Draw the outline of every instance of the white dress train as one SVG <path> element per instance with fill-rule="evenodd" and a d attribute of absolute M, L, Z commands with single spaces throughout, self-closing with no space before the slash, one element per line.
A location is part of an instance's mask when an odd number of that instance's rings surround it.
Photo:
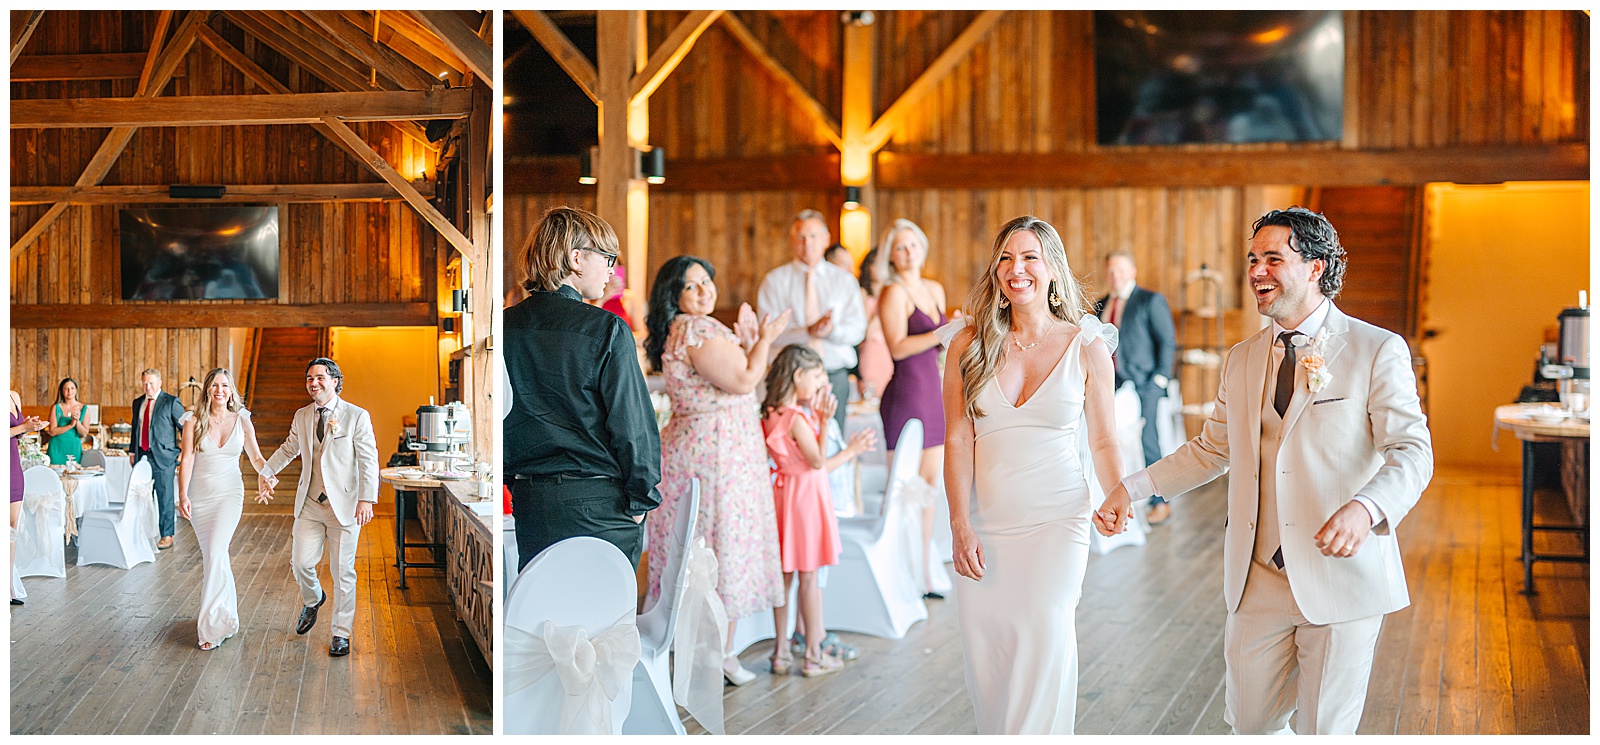
<path fill-rule="evenodd" d="M 970 520 L 985 553 L 985 576 L 980 582 L 958 577 L 956 591 L 967 680 L 980 734 L 1072 734 L 1077 694 L 1077 652 L 1075 616 L 1088 557 L 1092 507 L 1078 431 L 1083 425 L 1086 373 L 1082 360 L 1082 347 L 1098 338 L 1114 348 L 1116 329 L 1085 315 L 1080 332 L 1033 396 L 1016 407 L 1005 399 L 996 380 L 981 390 L 977 403 L 987 414 L 975 422 L 974 483 Z"/>
<path fill-rule="evenodd" d="M 196 452 L 188 493 L 191 509 L 191 522 L 202 556 L 203 575 L 200 610 L 196 616 L 199 642 L 219 645 L 239 630 L 235 581 L 231 568 L 229 551 L 231 540 L 240 521 L 244 499 L 244 488 L 239 463 L 242 450 L 245 411 L 240 418 L 224 446 L 218 447 L 209 438 Z"/>

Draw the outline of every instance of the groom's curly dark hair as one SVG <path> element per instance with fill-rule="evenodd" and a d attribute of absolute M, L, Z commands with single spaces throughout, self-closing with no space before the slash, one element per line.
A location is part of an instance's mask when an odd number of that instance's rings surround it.
<path fill-rule="evenodd" d="M 308 373 L 312 367 L 319 365 L 324 366 L 328 375 L 336 380 L 335 393 L 342 393 L 343 381 L 342 373 L 337 364 L 333 360 L 323 357 L 318 357 L 309 362 L 306 369 Z"/>
<path fill-rule="evenodd" d="M 1319 289 L 1325 297 L 1332 299 L 1340 293 L 1347 264 L 1345 248 L 1340 244 L 1338 233 L 1324 216 L 1302 207 L 1294 206 L 1284 210 L 1271 210 L 1260 217 L 1253 225 L 1252 238 L 1264 227 L 1273 226 L 1288 227 L 1291 232 L 1290 245 L 1305 261 L 1322 260 L 1326 266 L 1319 280 Z"/>

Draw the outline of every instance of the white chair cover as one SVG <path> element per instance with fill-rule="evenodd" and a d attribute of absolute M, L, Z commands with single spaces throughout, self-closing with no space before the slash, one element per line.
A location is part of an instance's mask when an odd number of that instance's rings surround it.
<path fill-rule="evenodd" d="M 24 472 L 24 496 L 22 514 L 18 524 L 15 564 L 19 577 L 37 576 L 64 577 L 66 568 L 64 555 L 66 508 L 66 497 L 59 475 L 48 466 L 36 466 Z"/>
<path fill-rule="evenodd" d="M 676 510 L 675 520 L 665 545 L 653 547 L 648 555 L 651 562 L 665 562 L 661 576 L 661 589 L 655 601 L 637 620 L 641 638 L 641 657 L 633 676 L 635 694 L 622 730 L 625 735 L 686 734 L 675 704 L 669 657 L 683 629 L 681 618 L 688 590 L 689 554 L 699 515 L 701 482 L 698 478 L 691 478 L 689 491 Z M 723 647 L 715 647 L 715 660 L 701 660 L 698 649 L 691 646 L 678 653 L 677 669 L 682 673 L 709 663 L 720 668 Z M 721 726 L 721 672 L 716 677 L 717 712 L 713 717 L 701 705 L 696 716 L 709 729 Z"/>
<path fill-rule="evenodd" d="M 505 611 L 504 734 L 618 734 L 632 702 L 632 673 L 642 652 L 635 617 L 636 582 L 633 567 L 621 551 L 609 543 L 593 537 L 576 537 L 556 543 L 536 556 L 514 581 Z"/>
<path fill-rule="evenodd" d="M 105 458 L 105 477 L 107 481 L 107 491 L 109 502 L 113 504 L 121 504 L 125 502 L 129 484 L 134 466 L 130 457 L 109 456 Z"/>
<path fill-rule="evenodd" d="M 1178 381 L 1174 379 L 1169 381 L 1165 396 L 1159 399 L 1156 412 L 1160 450 L 1163 457 L 1176 451 L 1187 440 L 1186 431 L 1182 410 L 1183 402 L 1181 389 Z"/>
<path fill-rule="evenodd" d="M 133 469 L 130 479 L 127 499 L 123 507 L 85 512 L 79 538 L 78 565 L 103 564 L 129 569 L 138 564 L 155 560 L 155 536 L 141 525 L 154 522 L 154 483 L 149 462 L 142 459 Z"/>
<path fill-rule="evenodd" d="M 839 519 L 842 550 L 838 565 L 831 568 L 828 582 L 823 588 L 824 621 L 828 628 L 887 638 L 902 638 L 913 624 L 928 617 L 920 592 L 921 579 L 915 568 L 922 551 L 910 553 L 903 533 L 914 524 L 917 535 L 910 544 L 920 540 L 920 521 L 903 494 L 908 484 L 917 481 L 923 440 L 922 421 L 911 418 L 902 429 L 890 469 L 882 514 L 871 517 Z"/>
<path fill-rule="evenodd" d="M 15 599 L 25 600 L 28 596 L 23 585 L 21 577 L 15 564 L 13 564 L 10 571 L 11 597 Z"/>
<path fill-rule="evenodd" d="M 728 620 L 725 606 L 716 591 L 718 564 L 715 554 L 705 543 L 703 538 L 697 538 L 686 562 L 685 594 L 682 600 L 673 642 L 677 663 L 674 667 L 673 700 L 682 706 L 711 734 L 724 735 L 723 683 L 722 662 L 727 641 Z"/>
<path fill-rule="evenodd" d="M 97 449 L 91 449 L 83 452 L 82 456 L 79 460 L 80 464 L 85 467 L 94 466 L 104 466 L 107 459 L 102 451 Z"/>

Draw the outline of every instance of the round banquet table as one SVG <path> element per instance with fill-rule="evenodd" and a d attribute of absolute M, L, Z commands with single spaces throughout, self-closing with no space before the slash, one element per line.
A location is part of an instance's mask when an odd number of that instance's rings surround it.
<path fill-rule="evenodd" d="M 1537 561 L 1585 563 L 1589 560 L 1587 546 L 1587 499 L 1575 512 L 1576 525 L 1557 525 L 1534 523 L 1534 442 L 1562 442 L 1563 457 L 1577 473 L 1572 476 L 1581 489 L 1588 490 L 1588 447 L 1591 429 L 1589 420 L 1571 417 L 1552 423 L 1536 421 L 1531 415 L 1533 411 L 1543 408 L 1544 404 L 1511 404 L 1497 407 L 1494 412 L 1495 434 L 1502 430 L 1508 431 L 1522 441 L 1522 525 L 1521 560 L 1524 565 L 1524 595 L 1536 594 L 1533 584 L 1532 567 Z M 1534 552 L 1533 537 L 1536 531 L 1577 533 L 1584 548 L 1581 554 L 1543 554 Z"/>

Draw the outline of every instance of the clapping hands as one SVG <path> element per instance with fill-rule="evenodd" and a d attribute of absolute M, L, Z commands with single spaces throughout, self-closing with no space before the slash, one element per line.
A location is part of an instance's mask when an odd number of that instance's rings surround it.
<path fill-rule="evenodd" d="M 24 420 L 22 426 L 29 432 L 37 432 L 45 429 L 50 425 L 46 421 L 38 417 L 30 416 Z"/>
<path fill-rule="evenodd" d="M 763 320 L 758 320 L 757 315 L 748 303 L 743 303 L 740 308 L 734 331 L 742 348 L 748 352 L 762 342 L 770 343 L 787 328 L 793 312 L 787 309 L 777 316 L 768 316 Z"/>
<path fill-rule="evenodd" d="M 837 398 L 829 388 L 820 388 L 808 404 L 817 416 L 819 421 L 824 423 L 836 413 L 839 403 Z"/>

